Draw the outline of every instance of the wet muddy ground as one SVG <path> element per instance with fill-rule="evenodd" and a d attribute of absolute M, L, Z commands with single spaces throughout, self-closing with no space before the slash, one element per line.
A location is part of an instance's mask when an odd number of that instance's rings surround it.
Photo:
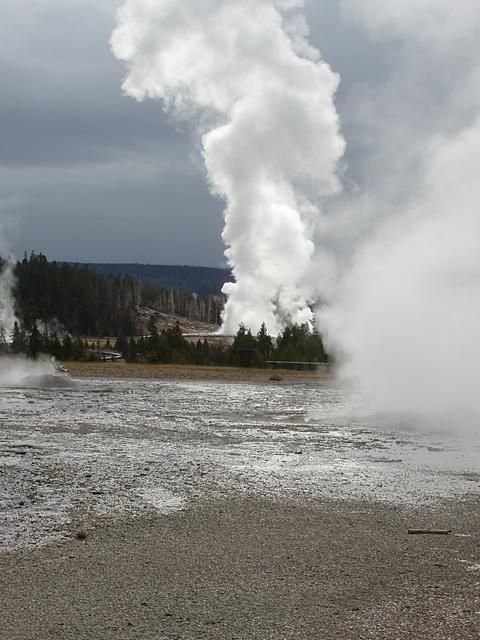
<path fill-rule="evenodd" d="M 366 501 L 387 505 L 424 506 L 427 510 L 443 499 L 468 500 L 477 494 L 480 480 L 479 443 L 470 436 L 454 436 L 420 430 L 400 419 L 356 418 L 349 415 L 345 394 L 334 382 L 285 384 L 234 382 L 80 379 L 69 385 L 0 389 L 0 544 L 3 549 L 29 548 L 71 536 L 73 529 L 98 517 L 121 518 L 173 513 L 207 500 L 224 499 L 230 495 L 313 504 L 324 500 Z"/>

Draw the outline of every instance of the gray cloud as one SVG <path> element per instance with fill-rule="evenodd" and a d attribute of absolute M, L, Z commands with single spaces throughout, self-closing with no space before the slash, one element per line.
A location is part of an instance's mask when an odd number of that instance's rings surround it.
<path fill-rule="evenodd" d="M 124 67 L 112 56 L 108 44 L 118 2 L 111 0 L 33 0 L 27 10 L 16 0 L 3 0 L 0 27 L 0 113 L 1 133 L 0 156 L 0 211 L 17 219 L 16 232 L 11 237 L 12 250 L 18 254 L 31 249 L 42 250 L 53 258 L 77 258 L 81 260 L 128 260 L 216 265 L 223 262 L 221 203 L 209 195 L 200 161 L 193 153 L 190 135 L 176 131 L 157 103 L 138 103 L 120 94 Z M 360 26 L 344 22 L 335 0 L 308 3 L 307 12 L 314 43 L 343 79 L 338 98 L 347 138 L 349 133 L 348 97 L 357 82 L 383 76 L 385 61 Z M 355 173 L 357 151 L 354 135 L 348 158 L 351 171 Z"/>

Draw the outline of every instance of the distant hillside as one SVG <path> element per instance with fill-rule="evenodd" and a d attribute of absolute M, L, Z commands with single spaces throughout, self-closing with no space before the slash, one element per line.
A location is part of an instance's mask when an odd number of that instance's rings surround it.
<path fill-rule="evenodd" d="M 51 262 L 42 254 L 33 253 L 17 263 L 14 270 L 16 281 L 14 293 L 17 315 L 21 321 L 22 328 L 30 331 L 35 324 L 53 333 L 68 332 L 72 334 L 93 337 L 142 335 L 152 332 L 152 326 L 162 326 L 180 321 L 185 330 L 190 331 L 200 328 L 212 328 L 219 324 L 223 307 L 223 296 L 199 293 L 194 295 L 181 286 L 158 287 L 145 280 L 128 275 L 121 268 L 116 274 L 108 270 L 108 264 L 105 274 L 84 265 Z"/>
<path fill-rule="evenodd" d="M 200 295 L 219 295 L 224 282 L 232 281 L 231 272 L 227 269 L 212 268 L 204 267 L 133 264 L 81 263 L 83 265 L 101 275 L 126 275 L 134 278 L 142 282 L 147 282 L 160 289 L 177 289 L 189 294 L 196 293 Z"/>

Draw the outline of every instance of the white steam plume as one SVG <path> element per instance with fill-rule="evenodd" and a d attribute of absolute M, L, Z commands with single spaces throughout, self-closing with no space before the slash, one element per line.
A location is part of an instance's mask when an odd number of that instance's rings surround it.
<path fill-rule="evenodd" d="M 306 27 L 299 17 L 300 1 L 250 0 L 126 0 L 119 14 L 119 25 L 112 37 L 113 52 L 129 65 L 124 91 L 140 100 L 146 97 L 161 98 L 165 109 L 179 119 L 192 119 L 202 134 L 203 154 L 213 192 L 226 199 L 224 239 L 237 282 L 229 286 L 224 331 L 231 332 L 241 320 L 254 328 L 265 319 L 272 332 L 285 322 L 310 320 L 309 299 L 320 298 L 326 303 L 316 318 L 330 345 L 340 357 L 342 374 L 355 379 L 375 409 L 450 413 L 461 410 L 480 417 L 479 385 L 480 345 L 477 326 L 480 315 L 480 184 L 478 166 L 480 147 L 480 61 L 475 54 L 480 33 L 480 5 L 475 0 L 453 3 L 448 0 L 342 0 L 346 17 L 360 21 L 375 39 L 394 42 L 390 77 L 382 83 L 355 87 L 345 112 L 358 147 L 369 151 L 358 169 L 358 188 L 330 203 L 328 215 L 319 215 L 318 198 L 337 193 L 336 169 L 344 147 L 333 102 L 338 79 L 306 42 Z"/>
<path fill-rule="evenodd" d="M 23 356 L 7 355 L 0 356 L 0 388 L 7 387 L 38 387 L 69 386 L 71 382 L 70 378 L 64 374 L 56 370 L 54 364 L 49 356 L 41 356 L 34 361 Z"/>
<path fill-rule="evenodd" d="M 338 275 L 333 281 L 320 281 L 329 304 L 319 313 L 318 322 L 334 349 L 342 355 L 341 373 L 354 379 L 370 401 L 372 409 L 450 415 L 469 414 L 478 426 L 480 419 L 480 341 L 478 325 L 480 317 L 480 172 L 478 162 L 480 151 L 480 60 L 477 43 L 480 32 L 480 4 L 473 0 L 456 3 L 445 0 L 388 0 L 345 0 L 345 15 L 362 20 L 375 39 L 390 39 L 396 43 L 396 57 L 387 82 L 355 91 L 356 124 L 360 141 L 369 145 L 369 159 L 364 168 L 360 192 L 351 197 L 328 223 L 329 246 L 348 248 L 349 254 L 322 252 L 321 261 L 326 273 Z"/>
<path fill-rule="evenodd" d="M 271 332 L 276 332 L 287 322 L 309 322 L 312 316 L 309 304 L 313 294 L 308 277 L 314 252 L 313 231 L 321 216 L 318 206 L 319 198 L 338 192 L 337 165 L 345 149 L 333 100 L 339 79 L 307 42 L 307 28 L 300 11 L 304 0 L 126 0 L 118 14 L 118 25 L 111 38 L 112 50 L 117 57 L 127 63 L 128 75 L 123 85 L 125 93 L 139 100 L 149 97 L 162 100 L 164 109 L 178 119 L 193 121 L 201 135 L 203 155 L 212 192 L 226 201 L 224 239 L 227 248 L 226 255 L 235 277 L 235 284 L 225 284 L 224 291 L 228 296 L 222 330 L 226 333 L 235 332 L 241 321 L 255 330 L 264 321 Z"/>
<path fill-rule="evenodd" d="M 7 238 L 16 228 L 16 220 L 9 214 L 8 210 L 11 203 L 7 200 L 0 199 L 0 345 L 10 342 L 14 325 L 17 320 L 15 310 L 14 290 L 16 282 L 14 273 L 15 265 L 15 260 L 11 255 Z"/>
<path fill-rule="evenodd" d="M 0 343 L 10 342 L 14 324 L 17 320 L 15 312 L 15 304 L 13 294 L 15 283 L 14 268 L 14 264 L 13 260 L 9 259 L 4 264 L 0 273 Z"/>

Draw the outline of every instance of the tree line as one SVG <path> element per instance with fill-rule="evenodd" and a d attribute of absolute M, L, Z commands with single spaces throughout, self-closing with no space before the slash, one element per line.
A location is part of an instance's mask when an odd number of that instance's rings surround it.
<path fill-rule="evenodd" d="M 154 327 L 149 337 L 133 338 L 119 337 L 113 347 L 124 355 L 127 361 L 141 363 L 183 364 L 252 367 L 264 367 L 268 361 L 295 362 L 328 362 L 329 358 L 325 350 L 321 336 L 317 330 L 311 328 L 308 324 L 288 326 L 275 339 L 268 334 L 265 323 L 255 335 L 243 325 L 240 326 L 231 345 L 223 344 L 212 344 L 206 339 L 200 339 L 193 343 L 185 339 L 178 324 L 159 333 Z"/>
<path fill-rule="evenodd" d="M 195 342 L 186 340 L 177 321 L 175 325 L 159 332 L 154 326 L 148 336 L 134 337 L 119 336 L 112 344 L 108 342 L 100 349 L 94 340 L 90 342 L 79 337 L 73 338 L 69 335 L 60 339 L 56 334 L 42 333 L 35 324 L 30 332 L 23 331 L 16 322 L 11 339 L 11 351 L 34 358 L 41 354 L 48 354 L 64 361 L 101 361 L 104 351 L 114 350 L 120 353 L 128 362 L 152 364 L 173 364 L 245 367 L 264 367 L 268 361 L 287 362 L 329 362 L 329 357 L 325 350 L 321 336 L 318 332 L 307 325 L 295 325 L 286 327 L 275 339 L 269 335 L 263 323 L 256 336 L 243 325 L 239 327 L 232 344 L 212 344 L 206 339 L 199 339 Z"/>
<path fill-rule="evenodd" d="M 327 362 L 328 358 L 321 335 L 307 324 L 288 326 L 275 338 L 268 334 L 265 323 L 255 335 L 245 325 L 240 325 L 232 344 L 212 344 L 206 339 L 198 339 L 195 343 L 185 339 L 178 323 L 159 332 L 151 316 L 146 337 L 137 323 L 139 307 L 144 306 L 166 313 L 219 323 L 224 300 L 214 296 L 197 296 L 177 291 L 162 290 L 129 277 L 100 275 L 82 266 L 47 261 L 45 255 L 33 253 L 16 264 L 16 285 L 14 293 L 20 322 L 16 322 L 10 340 L 10 351 L 35 358 L 41 353 L 50 354 L 60 360 L 101 360 L 102 350 L 115 349 L 129 362 L 254 367 L 263 367 L 267 361 L 298 362 Z M 102 346 L 93 339 L 104 335 L 118 336 L 113 343 Z M 79 336 L 90 336 L 89 341 Z"/>
<path fill-rule="evenodd" d="M 15 322 L 12 333 L 8 350 L 13 353 L 20 355 L 25 355 L 34 359 L 43 354 L 47 354 L 54 357 L 58 360 L 71 361 L 99 361 L 101 358 L 96 348 L 95 340 L 90 343 L 79 337 L 73 338 L 68 334 L 60 338 L 55 332 L 51 333 L 47 330 L 41 332 L 35 322 L 31 330 L 27 331 L 21 328 L 18 322 Z"/>
<path fill-rule="evenodd" d="M 17 316 L 21 319 L 22 328 L 30 332 L 36 324 L 52 326 L 64 327 L 66 333 L 96 337 L 111 335 L 140 335 L 142 331 L 138 321 L 138 312 L 141 307 L 147 307 L 163 313 L 172 314 L 191 319 L 220 325 L 223 300 L 220 296 L 190 294 L 177 290 L 163 290 L 128 276 L 114 275 L 100 275 L 84 266 L 48 261 L 43 254 L 33 252 L 15 265 L 16 284 L 14 292 Z"/>

